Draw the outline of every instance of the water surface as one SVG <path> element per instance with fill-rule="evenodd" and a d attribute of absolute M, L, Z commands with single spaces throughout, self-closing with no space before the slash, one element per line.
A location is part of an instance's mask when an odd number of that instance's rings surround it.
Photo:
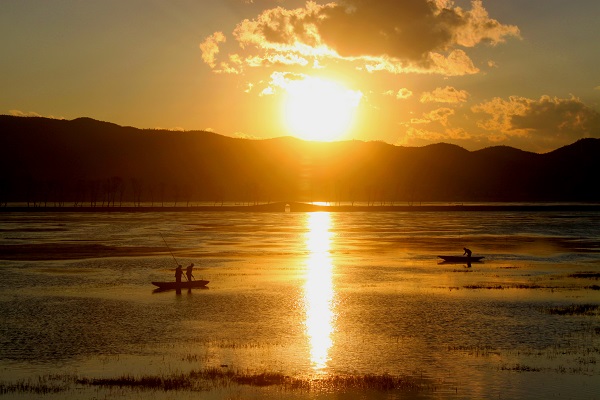
<path fill-rule="evenodd" d="M 5 383 L 56 372 L 91 377 L 111 377 L 126 374 L 160 374 L 211 367 L 259 372 L 276 372 L 309 379 L 322 376 L 399 375 L 430 381 L 430 389 L 414 395 L 423 398 L 593 398 L 600 395 L 600 321 L 598 315 L 555 315 L 549 311 L 576 304 L 600 305 L 597 276 L 600 271 L 600 214 L 592 212 L 512 212 L 250 213 L 228 212 L 178 213 L 5 213 L 0 216 L 0 373 Z M 207 290 L 153 293 L 152 280 L 172 280 L 176 262 L 185 266 L 194 262 L 196 278 L 210 280 Z M 439 263 L 438 254 L 460 255 L 464 246 L 485 257 L 484 262 L 468 265 Z M 265 392 L 260 389 L 228 388 L 243 397 L 318 396 L 314 394 Z M 368 397 L 406 398 L 406 392 L 362 394 Z M 219 398 L 233 395 L 216 390 L 208 392 Z"/>

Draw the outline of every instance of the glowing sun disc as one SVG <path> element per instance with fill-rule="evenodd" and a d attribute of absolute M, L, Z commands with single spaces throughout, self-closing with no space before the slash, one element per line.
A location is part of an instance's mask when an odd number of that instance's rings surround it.
<path fill-rule="evenodd" d="M 309 77 L 301 80 L 290 81 L 286 87 L 287 95 L 284 107 L 285 123 L 292 134 L 306 140 L 329 141 L 336 140 L 349 130 L 356 110 L 362 96 L 362 92 L 350 90 L 335 82 L 317 78 Z"/>

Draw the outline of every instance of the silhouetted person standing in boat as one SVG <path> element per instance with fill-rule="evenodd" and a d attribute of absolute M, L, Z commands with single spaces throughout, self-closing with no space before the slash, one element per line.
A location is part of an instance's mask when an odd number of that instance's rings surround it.
<path fill-rule="evenodd" d="M 179 284 L 181 283 L 181 278 L 183 274 L 182 267 L 180 264 L 176 269 L 175 271 L 175 275 L 176 283 Z"/>
<path fill-rule="evenodd" d="M 193 276 L 192 272 L 194 265 L 192 262 L 186 269 L 186 276 L 188 281 L 192 281 Z"/>
<path fill-rule="evenodd" d="M 463 255 L 465 255 L 469 258 L 471 258 L 472 252 L 471 250 L 465 247 L 464 249 L 463 247 L 464 251 Z"/>

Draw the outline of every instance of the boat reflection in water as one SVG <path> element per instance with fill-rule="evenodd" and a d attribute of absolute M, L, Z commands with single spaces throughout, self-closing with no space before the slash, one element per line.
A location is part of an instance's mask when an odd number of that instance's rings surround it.
<path fill-rule="evenodd" d="M 309 342 L 311 362 L 315 371 L 320 371 L 326 368 L 329 357 L 329 350 L 332 345 L 332 336 L 334 329 L 335 312 L 334 307 L 334 289 L 332 280 L 333 266 L 330 254 L 332 234 L 331 229 L 331 214 L 322 212 L 308 214 L 306 240 L 306 246 L 309 253 L 306 263 L 306 280 L 304 288 L 304 299 L 306 314 L 306 331 Z"/>

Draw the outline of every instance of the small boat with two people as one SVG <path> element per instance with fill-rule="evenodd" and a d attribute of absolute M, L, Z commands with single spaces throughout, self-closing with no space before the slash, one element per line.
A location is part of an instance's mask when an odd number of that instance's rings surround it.
<path fill-rule="evenodd" d="M 200 288 L 207 289 L 206 285 L 210 282 L 207 280 L 195 280 L 193 276 L 192 271 L 194 265 L 193 263 L 186 268 L 186 273 L 185 273 L 187 280 L 182 282 L 181 278 L 183 274 L 181 264 L 175 270 L 175 281 L 151 281 L 152 284 L 158 287 L 155 291 L 177 290 L 178 291 L 185 289 L 191 290 L 193 288 Z"/>
<path fill-rule="evenodd" d="M 171 255 L 177 266 L 175 270 L 175 281 L 151 281 L 152 284 L 159 288 L 154 290 L 157 292 L 172 290 L 177 290 L 178 294 L 183 289 L 202 288 L 206 289 L 209 281 L 200 279 L 196 280 L 193 275 L 193 271 L 194 263 L 191 263 L 186 269 L 185 275 L 186 277 L 186 281 L 182 281 L 181 279 L 184 274 L 181 266 L 174 255 L 161 233 L 161 236 Z"/>
<path fill-rule="evenodd" d="M 205 288 L 209 281 L 205 280 L 190 280 L 192 281 L 174 282 L 171 281 L 169 282 L 153 281 L 152 284 L 158 287 L 158 290 L 170 290 L 200 288 Z"/>

